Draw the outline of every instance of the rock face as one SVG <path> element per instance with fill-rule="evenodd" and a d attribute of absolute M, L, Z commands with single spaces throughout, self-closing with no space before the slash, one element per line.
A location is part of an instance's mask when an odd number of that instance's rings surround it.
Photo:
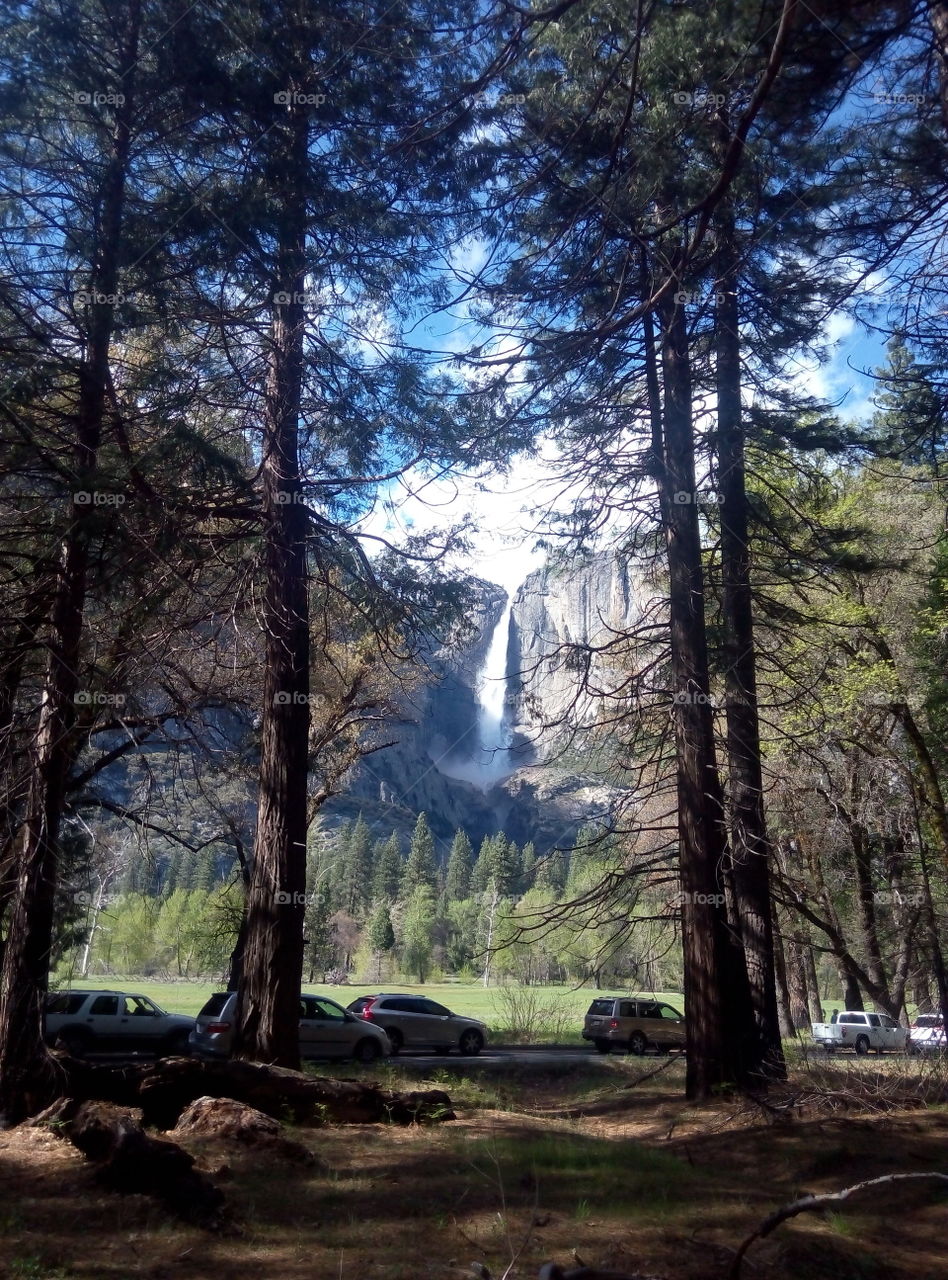
<path fill-rule="evenodd" d="M 608 655 L 595 651 L 615 640 L 617 632 L 635 625 L 641 619 L 648 595 L 642 582 L 635 579 L 630 568 L 610 553 L 599 553 L 580 565 L 562 569 L 547 565 L 528 576 L 514 597 L 510 642 L 511 687 L 507 696 L 516 733 L 533 745 L 538 760 L 551 758 L 569 727 L 589 724 L 602 697 L 609 697 L 622 682 Z"/>
<path fill-rule="evenodd" d="M 404 725 L 395 726 L 398 743 L 369 757 L 358 766 L 345 796 L 327 805 L 324 819 L 333 824 L 361 812 L 378 833 L 386 835 L 394 828 L 408 838 L 418 812 L 425 810 L 434 834 L 445 847 L 458 827 L 465 829 L 474 843 L 501 828 L 520 844 L 532 839 L 540 852 L 569 843 L 580 824 L 605 817 L 622 793 L 603 782 L 583 756 L 581 740 L 567 727 L 591 723 L 598 701 L 596 691 L 617 685 L 607 657 L 588 652 L 587 689 L 577 698 L 576 650 L 564 646 L 596 646 L 607 642 L 613 633 L 638 621 L 648 598 L 643 585 L 610 554 L 601 554 L 565 571 L 546 567 L 528 576 L 512 601 L 507 642 L 506 716 L 511 744 L 504 776 L 476 785 L 477 769 L 464 767 L 478 756 L 478 681 L 498 622 L 504 617 L 507 598 L 502 589 L 485 581 L 474 584 L 470 616 L 475 638 L 459 650 L 442 650 L 431 657 L 433 680 L 412 698 Z M 571 746 L 568 765 L 562 753 L 566 742 Z"/>

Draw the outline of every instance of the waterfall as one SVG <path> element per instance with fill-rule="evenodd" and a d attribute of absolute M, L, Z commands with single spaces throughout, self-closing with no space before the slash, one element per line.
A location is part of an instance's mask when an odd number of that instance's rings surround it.
<path fill-rule="evenodd" d="M 507 663 L 512 597 L 508 596 L 506 605 L 495 627 L 477 685 L 478 709 L 477 732 L 480 757 L 477 763 L 483 780 L 482 785 L 489 786 L 512 771 L 510 763 L 510 733 L 505 721 L 505 700 L 507 688 Z"/>
<path fill-rule="evenodd" d="M 486 791 L 512 772 L 515 767 L 511 759 L 511 733 L 505 718 L 505 701 L 507 689 L 507 662 L 512 603 L 511 594 L 495 626 L 483 662 L 476 679 L 475 694 L 477 702 L 473 742 L 464 755 L 449 752 L 432 757 L 439 771 L 448 776 L 469 782 Z"/>

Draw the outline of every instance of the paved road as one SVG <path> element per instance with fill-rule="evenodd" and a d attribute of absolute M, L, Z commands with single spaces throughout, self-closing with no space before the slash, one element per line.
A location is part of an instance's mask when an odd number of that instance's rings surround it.
<path fill-rule="evenodd" d="M 448 1055 L 420 1053 L 408 1051 L 389 1058 L 388 1062 L 399 1069 L 425 1071 L 437 1068 L 458 1072 L 509 1068 L 514 1065 L 543 1067 L 560 1066 L 565 1069 L 571 1065 L 578 1067 L 590 1063 L 605 1063 L 611 1055 L 602 1055 L 583 1046 L 556 1046 L 545 1048 L 489 1047 L 475 1057 L 466 1057 L 453 1053 Z M 127 1063 L 153 1061 L 154 1054 L 89 1053 L 86 1058 L 91 1062 L 114 1065 L 123 1065 Z"/>

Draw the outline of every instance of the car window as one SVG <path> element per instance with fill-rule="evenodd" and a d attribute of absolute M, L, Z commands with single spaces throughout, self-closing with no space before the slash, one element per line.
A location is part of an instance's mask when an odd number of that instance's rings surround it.
<path fill-rule="evenodd" d="M 222 1011 L 231 993 L 223 992 L 216 992 L 205 1003 L 201 1009 L 198 1016 L 202 1017 L 219 1015 Z"/>
<path fill-rule="evenodd" d="M 382 1007 L 384 1011 L 395 1012 L 416 1013 L 420 1011 L 419 1008 L 420 1001 L 409 998 L 395 998 L 383 1002 Z"/>
<path fill-rule="evenodd" d="M 849 1025 L 864 1025 L 864 1019 L 865 1015 L 858 1013 L 842 1013 L 839 1018 L 839 1023 Z"/>
<path fill-rule="evenodd" d="M 85 993 L 61 992 L 56 992 L 47 997 L 45 1008 L 47 1013 L 54 1014 L 74 1015 L 82 1006 L 86 998 Z"/>
<path fill-rule="evenodd" d="M 450 1016 L 450 1011 L 445 1007 L 429 999 L 423 999 L 419 1001 L 420 1011 L 426 1014 L 434 1016 Z"/>
<path fill-rule="evenodd" d="M 653 1003 L 644 1003 L 640 1006 L 639 1017 L 652 1019 L 653 1018 L 660 1018 L 661 1014 L 658 1005 Z"/>
<path fill-rule="evenodd" d="M 588 1015 L 611 1016 L 613 1011 L 613 1006 L 614 1002 L 610 999 L 596 999 L 591 1004 L 587 1012 Z"/>
<path fill-rule="evenodd" d="M 356 999 L 349 1004 L 348 1008 L 352 1011 L 358 1013 L 363 1011 L 366 1007 L 372 1003 L 374 997 L 369 996 L 365 996 Z"/>
<path fill-rule="evenodd" d="M 672 1020 L 681 1020 L 682 1015 L 672 1007 L 665 1004 L 659 1006 L 661 1018 Z"/>
<path fill-rule="evenodd" d="M 92 1003 L 88 1012 L 93 1015 L 115 1015 L 118 1011 L 118 996 L 99 996 Z"/>
<path fill-rule="evenodd" d="M 636 1006 L 635 1002 L 626 1001 L 619 1004 L 619 1016 L 623 1017 L 632 1018 L 636 1017 Z"/>
<path fill-rule="evenodd" d="M 132 1016 L 149 1017 L 154 1016 L 154 1009 L 143 998 L 134 996 L 125 996 L 122 1002 L 122 1012 L 127 1016 Z"/>
<path fill-rule="evenodd" d="M 881 1026 L 890 1029 L 896 1028 L 898 1025 L 896 1021 L 890 1016 L 886 1015 L 880 1015 Z"/>
<path fill-rule="evenodd" d="M 880 1027 L 880 1019 L 878 1014 L 870 1014 L 868 1017 L 868 1025 L 871 1027 L 876 1028 Z"/>
<path fill-rule="evenodd" d="M 930 1014 L 920 1014 L 916 1020 L 916 1026 L 921 1027 L 931 1027 L 940 1026 L 942 1020 L 940 1015 Z"/>
<path fill-rule="evenodd" d="M 313 1011 L 309 1016 L 328 1021 L 345 1021 L 345 1011 L 329 999 L 311 999 L 309 1003 Z"/>

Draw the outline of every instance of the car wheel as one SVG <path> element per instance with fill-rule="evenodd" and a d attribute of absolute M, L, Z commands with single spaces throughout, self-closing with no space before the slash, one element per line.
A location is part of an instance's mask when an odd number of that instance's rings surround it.
<path fill-rule="evenodd" d="M 869 1039 L 864 1034 L 857 1037 L 854 1047 L 856 1054 L 862 1056 L 868 1054 L 870 1047 Z"/>
<path fill-rule="evenodd" d="M 597 1039 L 595 1042 L 595 1049 L 601 1054 L 608 1054 L 611 1048 L 611 1044 L 608 1040 L 602 1039 Z"/>
<path fill-rule="evenodd" d="M 375 1039 L 367 1038 L 358 1042 L 354 1049 L 353 1056 L 356 1061 L 364 1065 L 370 1065 L 376 1062 L 381 1055 L 382 1051 L 381 1047 Z"/>
<path fill-rule="evenodd" d="M 831 1055 L 835 1052 L 835 1045 L 830 1043 L 823 1044 L 824 1051 L 826 1054 Z"/>
<path fill-rule="evenodd" d="M 401 1032 L 394 1028 L 385 1028 L 390 1043 L 392 1056 L 398 1054 L 403 1047 L 404 1041 Z"/>
<path fill-rule="evenodd" d="M 641 1056 L 645 1054 L 647 1047 L 647 1040 L 642 1032 L 638 1031 L 630 1037 L 628 1048 L 630 1053 L 637 1056 Z"/>
<path fill-rule="evenodd" d="M 460 1053 L 465 1056 L 477 1056 L 483 1047 L 484 1041 L 482 1035 L 476 1030 L 471 1029 L 466 1031 L 461 1035 L 458 1046 Z"/>
<path fill-rule="evenodd" d="M 62 1050 L 74 1058 L 80 1059 L 86 1056 L 91 1046 L 91 1037 L 83 1031 L 68 1029 L 58 1034 L 55 1043 L 56 1047 Z"/>
<path fill-rule="evenodd" d="M 180 1031 L 169 1036 L 160 1055 L 164 1057 L 173 1056 L 190 1056 L 189 1035 L 188 1031 Z"/>

